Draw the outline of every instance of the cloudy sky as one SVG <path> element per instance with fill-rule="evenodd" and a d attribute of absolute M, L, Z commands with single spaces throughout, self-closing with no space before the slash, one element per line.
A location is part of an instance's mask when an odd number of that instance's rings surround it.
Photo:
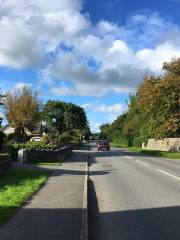
<path fill-rule="evenodd" d="M 50 98 L 71 102 L 83 106 L 87 112 L 92 131 L 97 131 L 100 124 L 113 121 L 116 117 L 124 111 L 129 92 L 134 92 L 144 75 L 161 73 L 162 63 L 176 57 L 180 57 L 180 0 L 100 0 L 29 0 L 0 0 L 0 87 L 4 92 L 16 88 L 26 85 L 40 92 L 40 97 L 44 102 Z"/>

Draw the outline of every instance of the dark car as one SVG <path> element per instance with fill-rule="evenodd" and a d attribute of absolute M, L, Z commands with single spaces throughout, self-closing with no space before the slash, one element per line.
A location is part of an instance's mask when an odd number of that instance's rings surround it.
<path fill-rule="evenodd" d="M 99 140 L 97 143 L 97 149 L 98 151 L 105 150 L 110 150 L 110 146 L 108 141 L 106 140 Z"/>

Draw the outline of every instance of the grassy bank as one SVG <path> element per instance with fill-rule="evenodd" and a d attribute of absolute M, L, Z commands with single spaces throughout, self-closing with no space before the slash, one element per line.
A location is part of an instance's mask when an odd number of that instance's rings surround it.
<path fill-rule="evenodd" d="M 48 178 L 50 174 L 50 172 L 48 172 L 37 170 L 21 169 L 17 169 L 19 170 L 14 170 L 9 172 L 8 174 L 0 176 L 0 224 L 5 223 L 16 211 L 19 207 L 23 205 L 30 196 L 37 191 Z"/>
<path fill-rule="evenodd" d="M 146 150 L 141 148 L 135 147 L 127 147 L 127 145 L 124 145 L 117 142 L 113 142 L 109 144 L 113 147 L 125 148 L 138 153 L 141 153 L 153 156 L 162 157 L 175 159 L 179 159 L 180 161 L 180 153 L 178 152 L 169 152 L 154 150 Z"/>

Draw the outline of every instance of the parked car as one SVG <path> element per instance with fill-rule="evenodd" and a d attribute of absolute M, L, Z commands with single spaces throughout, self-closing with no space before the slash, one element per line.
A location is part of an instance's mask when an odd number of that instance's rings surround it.
<path fill-rule="evenodd" d="M 98 151 L 105 150 L 110 150 L 110 146 L 108 140 L 99 140 L 97 143 L 97 149 Z"/>

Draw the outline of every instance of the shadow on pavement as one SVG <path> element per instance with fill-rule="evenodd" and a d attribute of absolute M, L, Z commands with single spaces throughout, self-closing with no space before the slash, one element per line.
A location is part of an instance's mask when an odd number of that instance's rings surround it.
<path fill-rule="evenodd" d="M 3 240 L 61 240 L 79 240 L 80 238 L 81 225 L 82 215 L 82 209 L 40 209 L 31 209 L 26 208 L 20 210 L 9 222 L 3 225 L 0 225 L 0 239 Z M 4 211 L 8 211 L 8 209 L 4 207 Z"/>
<path fill-rule="evenodd" d="M 85 170 L 80 171 L 75 169 L 77 167 L 73 166 L 74 169 L 66 169 L 59 167 L 51 165 L 53 166 L 51 166 L 45 165 L 47 166 L 29 164 L 25 164 L 21 165 L 22 164 L 15 163 L 14 166 L 14 168 L 23 169 L 21 168 L 28 169 L 34 169 L 48 171 L 54 172 L 53 173 L 54 176 L 71 175 L 80 175 L 84 176 L 85 174 Z M 75 150 L 71 157 L 67 159 L 64 163 L 79 163 L 80 165 L 86 163 L 88 160 L 88 152 L 86 152 L 82 150 Z M 106 171 L 91 171 L 91 176 L 102 175 L 108 174 L 110 172 Z M 95 157 L 94 160 L 95 162 Z"/>
<path fill-rule="evenodd" d="M 89 186 L 89 198 L 88 196 L 89 204 L 89 240 L 147 240 L 180 240 L 180 206 L 165 207 L 159 208 L 145 209 L 129 210 L 125 211 L 105 212 L 99 212 L 98 204 L 94 187 L 93 182 L 90 181 Z"/>

